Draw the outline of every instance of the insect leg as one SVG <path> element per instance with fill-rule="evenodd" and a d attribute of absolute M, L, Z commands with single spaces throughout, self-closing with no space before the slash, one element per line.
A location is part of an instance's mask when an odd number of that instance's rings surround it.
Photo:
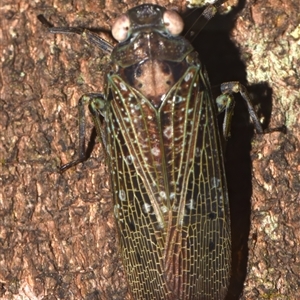
<path fill-rule="evenodd" d="M 193 41 L 206 25 L 215 15 L 217 13 L 218 9 L 226 0 L 216 0 L 215 2 L 206 6 L 206 7 L 200 16 L 192 25 L 188 31 L 192 36 L 192 38 L 190 38 L 190 41 Z M 190 8 L 198 6 L 199 7 L 198 5 L 188 5 Z M 195 30 L 192 29 L 195 28 Z"/>
<path fill-rule="evenodd" d="M 75 34 L 73 33 L 80 35 L 86 40 L 90 43 L 95 45 L 99 48 L 106 53 L 110 54 L 113 50 L 113 46 L 109 43 L 94 33 L 89 30 L 81 28 L 71 27 L 55 27 L 48 21 L 46 19 L 43 15 L 38 15 L 37 17 L 40 22 L 45 26 L 47 27 L 49 32 L 55 34 Z"/>
<path fill-rule="evenodd" d="M 231 120 L 233 113 L 235 101 L 232 94 L 235 93 L 240 93 L 243 98 L 246 102 L 249 113 L 257 132 L 261 134 L 265 132 L 264 131 L 252 104 L 250 96 L 245 86 L 236 81 L 228 82 L 221 84 L 221 90 L 222 94 L 217 97 L 216 101 L 219 113 L 225 110 L 225 116 L 223 124 L 223 135 L 226 140 L 230 135 L 230 128 Z"/>
<path fill-rule="evenodd" d="M 94 93 L 83 95 L 80 99 L 78 103 L 79 125 L 79 155 L 78 159 L 72 161 L 65 164 L 60 167 L 60 172 L 63 172 L 74 166 L 87 160 L 88 158 L 86 154 L 85 138 L 86 124 L 85 110 L 85 106 L 87 103 L 92 114 L 95 127 L 98 135 L 101 139 L 104 146 L 105 146 L 105 136 L 102 128 L 101 121 L 101 109 L 104 109 L 105 97 L 102 95 L 104 94 Z"/>

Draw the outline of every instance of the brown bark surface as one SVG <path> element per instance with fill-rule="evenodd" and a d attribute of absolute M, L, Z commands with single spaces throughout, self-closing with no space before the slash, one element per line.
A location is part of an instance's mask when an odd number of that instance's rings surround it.
<path fill-rule="evenodd" d="M 0 84 L 0 167 L 0 299 L 128 299 L 126 282 L 121 264 L 114 220 L 108 172 L 102 147 L 97 142 L 88 161 L 62 174 L 56 172 L 59 166 L 78 156 L 77 101 L 83 93 L 101 92 L 103 76 L 109 57 L 76 35 L 50 35 L 37 19 L 37 15 L 42 14 L 56 26 L 72 26 L 109 30 L 116 16 L 143 1 L 46 1 L 2 0 L 0 14 L 1 63 Z M 242 102 L 239 98 L 232 127 L 232 136 L 227 145 L 226 159 L 232 214 L 233 246 L 233 274 L 228 299 L 300 299 L 300 157 L 299 118 L 300 94 L 300 53 L 299 0 L 253 0 L 228 1 L 238 7 L 215 18 L 194 42 L 209 72 L 212 85 L 231 80 L 239 80 L 248 86 L 261 115 L 270 128 L 286 125 L 288 133 L 275 132 L 261 136 L 254 135 Z M 160 5 L 184 9 L 185 5 L 182 1 L 158 1 Z M 90 122 L 87 138 L 93 127 Z M 113 43 L 113 39 L 106 35 L 107 40 Z"/>

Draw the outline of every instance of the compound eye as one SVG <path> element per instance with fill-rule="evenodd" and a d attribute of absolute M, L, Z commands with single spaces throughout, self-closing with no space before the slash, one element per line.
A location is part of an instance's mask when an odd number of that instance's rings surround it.
<path fill-rule="evenodd" d="M 124 14 L 117 18 L 115 22 L 112 27 L 112 35 L 117 41 L 121 42 L 126 40 L 128 36 L 128 32 L 130 27 L 130 21 L 128 16 Z"/>
<path fill-rule="evenodd" d="M 167 10 L 164 12 L 163 19 L 164 23 L 166 27 L 171 35 L 176 36 L 180 34 L 183 31 L 184 25 L 182 18 L 180 17 L 178 13 L 172 10 Z"/>

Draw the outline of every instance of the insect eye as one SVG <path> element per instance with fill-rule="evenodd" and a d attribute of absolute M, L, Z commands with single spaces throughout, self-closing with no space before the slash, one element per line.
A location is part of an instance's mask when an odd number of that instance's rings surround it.
<path fill-rule="evenodd" d="M 127 39 L 130 26 L 130 21 L 128 16 L 124 14 L 117 18 L 115 22 L 112 27 L 112 35 L 117 41 L 121 42 Z"/>
<path fill-rule="evenodd" d="M 184 25 L 182 18 L 180 17 L 178 13 L 172 10 L 166 10 L 163 16 L 163 20 L 166 27 L 171 35 L 176 36 L 180 34 L 183 31 Z"/>

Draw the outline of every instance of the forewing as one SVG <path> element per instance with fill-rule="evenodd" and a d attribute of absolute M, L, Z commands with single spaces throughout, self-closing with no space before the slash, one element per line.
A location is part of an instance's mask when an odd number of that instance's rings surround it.
<path fill-rule="evenodd" d="M 112 174 L 112 182 L 115 204 L 115 213 L 120 234 L 123 260 L 126 271 L 131 287 L 131 291 L 135 299 L 168 299 L 170 292 L 167 287 L 162 266 L 166 232 L 166 224 L 168 216 L 166 198 L 163 158 L 160 139 L 160 134 L 157 113 L 148 100 L 143 97 L 139 92 L 129 87 L 119 76 L 115 75 L 110 78 L 110 87 L 113 94 L 113 98 L 107 118 L 109 154 L 111 158 Z"/>
<path fill-rule="evenodd" d="M 210 93 L 210 86 L 202 70 L 195 66 L 188 69 L 161 108 L 160 114 L 163 142 L 165 151 L 166 173 L 168 177 L 171 209 L 170 210 L 165 248 L 164 267 L 168 287 L 181 299 L 224 299 L 227 289 L 230 270 L 230 231 L 229 208 L 223 161 L 215 110 Z"/>

